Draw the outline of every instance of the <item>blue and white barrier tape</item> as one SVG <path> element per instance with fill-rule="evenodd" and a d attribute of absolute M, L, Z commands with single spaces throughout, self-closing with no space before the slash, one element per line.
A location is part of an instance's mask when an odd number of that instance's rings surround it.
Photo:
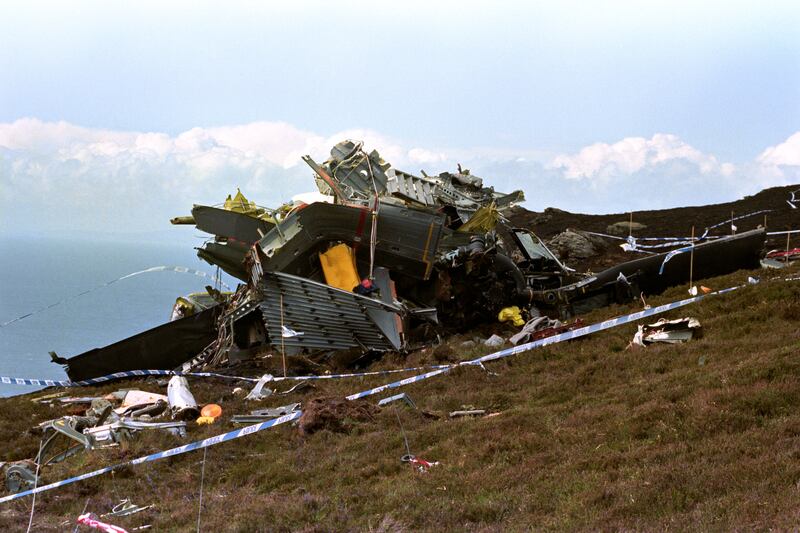
<path fill-rule="evenodd" d="M 211 377 L 236 380 L 257 381 L 257 379 L 213 373 L 184 373 L 167 370 L 134 370 L 130 371 L 124 371 L 99 377 L 78 381 L 25 378 L 21 378 L 6 376 L 0 376 L 0 384 L 43 386 L 74 387 L 92 386 L 119 379 L 150 376 L 166 376 L 177 375 L 199 377 Z"/>
<path fill-rule="evenodd" d="M 633 237 L 637 241 L 691 241 L 691 237 Z M 580 230 L 575 230 L 577 231 L 591 235 L 613 239 L 615 240 L 628 241 L 628 237 L 625 237 L 595 232 Z M 672 244 L 668 243 L 660 246 L 668 246 Z M 711 238 L 721 238 L 718 236 L 712 236 Z M 695 237 L 695 239 L 699 239 L 701 237 Z"/>
<path fill-rule="evenodd" d="M 301 412 L 297 411 L 272 420 L 251 425 L 241 429 L 214 436 L 206 439 L 134 459 L 130 461 L 103 468 L 80 475 L 10 495 L 0 498 L 0 504 L 38 493 L 47 491 L 80 481 L 108 473 L 125 466 L 136 465 L 186 453 L 236 439 L 295 420 L 301 416 Z"/>
<path fill-rule="evenodd" d="M 486 362 L 511 356 L 540 347 L 570 340 L 629 323 L 658 314 L 673 310 L 698 301 L 708 296 L 730 292 L 742 287 L 738 286 L 666 304 L 580 328 L 506 349 L 471 360 L 461 362 L 449 367 L 411 377 L 347 396 L 348 400 L 358 399 L 388 390 L 427 379 L 447 372 L 458 366 L 481 365 Z"/>
<path fill-rule="evenodd" d="M 133 370 L 119 372 L 95 378 L 80 381 L 22 378 L 7 376 L 0 376 L 0 384 L 39 386 L 79 387 L 97 385 L 119 379 L 150 376 L 170 376 L 174 375 L 196 377 L 205 377 L 254 382 L 258 382 L 260 378 L 236 376 L 207 372 L 184 373 L 168 370 Z M 299 381 L 349 378 L 384 375 L 430 369 L 444 368 L 451 365 L 434 365 L 436 366 L 415 367 L 357 373 L 292 376 L 273 376 L 270 381 L 281 381 L 288 380 Z"/>
<path fill-rule="evenodd" d="M 774 211 L 771 209 L 765 209 L 728 219 L 708 227 L 704 235 L 708 233 L 709 230 L 722 226 L 726 224 L 731 224 L 735 221 L 754 216 L 768 213 Z"/>
<path fill-rule="evenodd" d="M 358 373 L 319 375 L 295 376 L 273 376 L 271 381 L 296 380 L 316 380 L 333 379 L 350 378 L 371 376 L 386 375 L 396 373 L 415 371 L 430 369 L 450 368 L 453 365 L 432 365 L 430 366 L 405 368 L 401 369 L 395 369 L 379 371 L 373 371 Z"/>
<path fill-rule="evenodd" d="M 219 283 L 228 290 L 230 289 L 219 277 L 215 277 L 205 272 L 185 267 L 177 266 L 156 266 L 147 269 L 131 273 L 98 286 L 86 290 L 20 316 L 12 320 L 0 324 L 0 327 L 5 327 L 11 324 L 61 304 L 84 295 L 109 286 L 117 282 L 136 276 L 147 273 L 167 271 L 179 273 L 185 273 L 210 279 L 215 282 Z"/>
<path fill-rule="evenodd" d="M 796 209 L 797 209 L 797 207 L 794 203 L 798 201 L 795 197 L 796 193 L 800 191 L 800 189 L 794 191 L 790 191 L 790 199 L 786 201 L 790 206 L 791 208 Z"/>
<path fill-rule="evenodd" d="M 692 237 L 634 237 L 633 241 L 674 241 L 658 245 L 649 245 L 633 244 L 634 248 L 657 248 L 681 245 L 691 243 Z M 709 231 L 726 224 L 731 224 L 735 221 L 770 212 L 774 210 L 766 209 L 731 218 L 707 227 L 702 235 L 695 237 L 694 240 L 713 239 L 721 238 L 721 236 L 708 236 Z M 589 231 L 580 231 L 583 233 L 618 240 L 629 241 L 630 237 L 625 237 Z M 783 233 L 781 232 L 768 233 L 768 235 Z"/>
<path fill-rule="evenodd" d="M 692 245 L 678 249 L 670 251 L 664 258 L 659 270 L 659 275 L 662 275 L 666 264 L 676 255 L 687 252 L 692 250 L 693 245 Z"/>
<path fill-rule="evenodd" d="M 712 295 L 723 294 L 741 288 L 737 286 L 726 289 L 662 305 L 574 330 L 507 349 L 401 380 L 347 396 L 348 400 L 358 399 L 388 390 L 424 380 L 443 374 L 459 366 L 480 366 L 484 363 L 524 352 L 539 347 L 581 337 L 685 306 Z M 123 466 L 140 464 L 185 453 L 243 437 L 297 419 L 303 414 L 300 410 L 288 415 L 233 431 L 160 452 L 141 457 L 127 462 L 107 467 L 46 485 L 0 498 L 0 504 L 108 473 Z"/>

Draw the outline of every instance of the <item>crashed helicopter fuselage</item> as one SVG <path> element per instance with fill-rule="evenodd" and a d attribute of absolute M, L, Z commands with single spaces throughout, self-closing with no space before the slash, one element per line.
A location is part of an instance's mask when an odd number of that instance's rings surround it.
<path fill-rule="evenodd" d="M 191 216 L 172 219 L 173 224 L 191 224 L 215 236 L 198 250 L 198 256 L 244 282 L 234 294 L 213 296 L 222 303 L 209 309 L 197 308 L 198 315 L 216 317 L 204 335 L 209 344 L 183 365 L 183 370 L 218 364 L 232 351 L 260 350 L 271 346 L 292 354 L 355 349 L 363 352 L 404 351 L 441 333 L 461 331 L 495 320 L 502 309 L 516 305 L 524 316 L 547 314 L 563 318 L 614 302 L 620 303 L 685 281 L 687 254 L 677 256 L 663 268 L 665 254 L 652 255 L 594 274 L 575 272 L 561 262 L 533 232 L 511 226 L 502 214 L 525 197 L 520 190 L 506 195 L 483 185 L 482 179 L 459 167 L 458 172 L 417 176 L 394 169 L 375 151 L 367 153 L 359 142 L 345 141 L 333 147 L 330 158 L 320 165 L 308 156 L 302 158 L 313 170 L 321 201 L 289 203 L 275 209 L 260 208 L 239 193 L 220 208 L 195 205 Z M 765 231 L 757 230 L 696 245 L 693 258 L 697 277 L 715 275 L 757 265 Z M 104 357 L 102 348 L 66 361 L 68 373 L 86 377 L 96 367 L 106 371 L 116 363 L 92 364 L 92 358 Z M 160 327 L 165 335 L 188 323 L 188 317 Z M 175 367 L 174 358 L 164 365 Z M 194 330 L 194 339 L 204 338 Z"/>

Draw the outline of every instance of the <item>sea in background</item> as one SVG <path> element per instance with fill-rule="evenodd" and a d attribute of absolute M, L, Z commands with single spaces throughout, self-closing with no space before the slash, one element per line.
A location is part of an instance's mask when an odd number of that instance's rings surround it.
<path fill-rule="evenodd" d="M 96 347 L 102 347 L 168 321 L 172 306 L 178 296 L 203 291 L 205 286 L 212 283 L 210 279 L 184 273 L 166 272 L 145 273 L 75 297 L 79 294 L 136 271 L 163 265 L 188 267 L 215 275 L 216 268 L 199 260 L 193 247 L 203 243 L 200 238 L 177 231 L 174 241 L 168 238 L 131 240 L 127 238 L 15 237 L 0 236 L 0 324 L 65 299 L 62 303 L 0 328 L 0 376 L 52 379 L 68 379 L 62 367 L 51 362 L 48 352 L 53 350 L 63 357 L 71 357 Z M 0 384 L 0 397 L 35 391 L 38 387 Z M 225 276 L 223 280 L 234 288 L 237 280 Z"/>

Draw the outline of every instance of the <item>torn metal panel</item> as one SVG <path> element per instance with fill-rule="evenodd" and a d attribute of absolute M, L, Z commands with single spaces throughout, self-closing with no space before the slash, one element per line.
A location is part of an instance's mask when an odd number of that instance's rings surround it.
<path fill-rule="evenodd" d="M 437 183 L 430 179 L 422 178 L 400 171 L 391 168 L 388 173 L 387 190 L 391 195 L 402 200 L 419 204 L 427 207 L 436 205 L 437 197 L 444 191 L 437 191 Z M 454 195 L 447 199 L 456 200 Z"/>
<path fill-rule="evenodd" d="M 764 245 L 766 234 L 764 229 L 754 230 L 701 243 L 694 246 L 693 261 L 693 278 L 700 279 L 722 275 L 746 268 L 758 268 L 761 252 Z M 663 274 L 658 273 L 669 251 L 651 256 L 623 263 L 597 274 L 596 279 L 591 288 L 616 281 L 621 273 L 627 278 L 635 277 L 641 290 L 648 294 L 659 293 L 669 287 L 688 282 L 691 256 L 689 252 L 676 255 L 665 265 Z"/>
<path fill-rule="evenodd" d="M 323 165 L 319 165 L 306 155 L 303 159 L 324 181 L 327 187 L 331 189 L 340 200 L 361 203 L 366 203 L 371 196 L 383 194 L 386 190 L 387 177 L 385 173 L 390 165 L 381 158 L 378 152 L 374 150 L 368 154 L 362 150 L 363 143 L 346 140 L 335 145 L 331 150 L 331 157 Z"/>
<path fill-rule="evenodd" d="M 389 169 L 386 173 L 388 180 L 386 184 L 387 192 L 396 198 L 412 203 L 427 207 L 439 207 L 447 205 L 451 205 L 464 212 L 464 217 L 465 222 L 475 210 L 493 203 L 499 208 L 505 208 L 517 203 L 524 201 L 524 193 L 520 191 L 515 191 L 509 194 L 497 193 L 491 188 L 483 188 L 481 179 L 470 175 L 443 173 L 438 176 L 419 177 L 396 169 Z"/>
<path fill-rule="evenodd" d="M 691 253 L 675 254 L 664 268 L 663 274 L 658 274 L 669 251 L 620 264 L 573 283 L 546 289 L 534 291 L 532 300 L 538 305 L 561 308 L 563 317 L 579 314 L 617 302 L 629 301 L 643 292 L 647 295 L 660 293 L 670 287 L 688 282 L 690 269 Z M 694 246 L 693 273 L 695 280 L 727 274 L 740 269 L 759 267 L 759 257 L 765 241 L 765 230 L 758 229 L 701 243 Z"/>
<path fill-rule="evenodd" d="M 127 370 L 149 369 L 170 370 L 197 355 L 217 337 L 215 322 L 221 306 L 215 306 L 197 314 L 164 324 L 102 348 L 97 348 L 65 360 L 65 369 L 70 379 L 74 381 L 84 380 Z"/>
<path fill-rule="evenodd" d="M 229 241 L 227 242 L 208 242 L 202 247 L 197 249 L 197 253 L 198 257 L 210 264 L 219 267 L 228 274 L 241 280 L 247 280 L 247 274 L 244 264 L 245 257 L 250 249 L 246 244 L 235 241 Z"/>
<path fill-rule="evenodd" d="M 318 252 L 325 250 L 329 242 L 343 242 L 357 249 L 357 257 L 368 259 L 370 232 L 370 211 L 365 208 L 317 202 L 295 211 L 258 242 L 263 255 L 261 267 L 265 270 L 285 272 L 306 277 L 317 268 L 318 263 L 312 261 Z M 429 278 L 445 218 L 438 213 L 418 210 L 390 204 L 381 203 L 377 217 L 377 231 L 375 253 L 375 264 L 391 266 L 392 271 L 418 279 Z"/>
<path fill-rule="evenodd" d="M 222 299 L 222 293 L 213 294 L 208 291 L 212 289 L 210 286 L 206 291 L 202 292 L 191 293 L 187 295 L 178 297 L 173 307 L 170 320 L 175 320 L 198 313 L 219 303 L 217 298 Z"/>
<path fill-rule="evenodd" d="M 404 342 L 397 318 L 402 314 L 401 306 L 334 288 L 324 284 L 280 272 L 267 272 L 261 281 L 260 290 L 263 296 L 260 307 L 263 314 L 271 343 L 275 346 L 283 345 L 289 348 L 314 350 L 355 348 L 360 347 L 376 350 L 402 349 Z"/>
<path fill-rule="evenodd" d="M 300 411 L 300 403 L 293 403 L 282 406 L 274 408 L 268 408 L 256 410 L 251 411 L 251 415 L 260 416 L 266 416 L 274 418 L 286 415 L 296 411 Z"/>
<path fill-rule="evenodd" d="M 402 401 L 406 403 L 410 407 L 417 410 L 417 407 L 411 399 L 406 393 L 399 393 L 399 394 L 388 397 L 382 399 L 378 402 L 378 406 L 384 406 L 392 402 L 397 401 Z"/>
<path fill-rule="evenodd" d="M 83 434 L 82 430 L 97 423 L 97 419 L 90 417 L 69 416 L 39 424 L 43 432 L 42 444 L 34 462 L 40 465 L 45 465 L 62 461 L 84 449 L 91 449 L 92 443 L 91 438 Z M 56 445 L 65 440 L 66 445 Z"/>
<path fill-rule="evenodd" d="M 653 324 L 643 325 L 639 325 L 637 332 L 632 340 L 632 344 L 641 346 L 645 346 L 655 343 L 677 344 L 685 342 L 702 336 L 702 328 L 699 321 L 694 318 L 689 317 L 671 320 L 662 319 Z"/>
<path fill-rule="evenodd" d="M 269 388 L 264 389 L 267 383 L 273 381 L 273 376 L 270 374 L 264 374 L 244 399 L 247 400 L 260 401 L 272 395 L 274 391 Z"/>
<path fill-rule="evenodd" d="M 320 166 L 307 155 L 302 158 L 312 168 L 323 183 L 318 182 L 321 192 L 326 194 L 331 192 L 343 203 L 367 205 L 374 196 L 382 197 L 391 196 L 410 204 L 427 208 L 440 208 L 444 206 L 451 206 L 465 211 L 464 222 L 468 219 L 470 214 L 479 208 L 494 202 L 497 207 L 504 208 L 525 200 L 521 190 L 508 194 L 495 192 L 492 187 L 483 187 L 483 180 L 459 166 L 457 172 L 451 173 L 447 172 L 434 176 L 419 177 L 393 168 L 374 150 L 368 153 L 362 149 L 364 143 L 347 140 L 336 144 L 331 151 L 331 157 Z"/>
<path fill-rule="evenodd" d="M 274 224 L 269 221 L 246 214 L 218 208 L 200 205 L 195 205 L 192 210 L 192 214 L 196 227 L 201 230 L 219 237 L 234 239 L 247 244 L 252 244 L 273 228 Z"/>
<path fill-rule="evenodd" d="M 498 193 L 494 193 L 494 197 L 493 200 L 498 209 L 502 209 L 508 207 L 521 203 L 525 201 L 525 196 L 523 190 L 517 190 L 507 194 Z"/>
<path fill-rule="evenodd" d="M 35 486 L 37 481 L 36 470 L 36 465 L 31 461 L 25 460 L 15 462 L 6 467 L 5 476 L 5 485 L 7 490 L 11 493 L 17 493 L 23 490 L 27 490 L 31 489 Z M 1 467 L 5 464 L 0 464 Z"/>
<path fill-rule="evenodd" d="M 385 172 L 391 166 L 384 161 L 375 149 L 368 154 L 362 150 L 363 143 L 348 140 L 336 144 L 331 150 L 331 158 L 324 163 L 330 170 L 331 177 L 338 182 L 345 192 L 351 191 L 350 196 L 360 196 L 366 199 L 371 195 L 383 193 L 386 189 L 386 182 L 387 178 Z"/>
<path fill-rule="evenodd" d="M 366 312 L 376 325 L 386 337 L 393 340 L 393 344 L 398 346 L 401 342 L 399 333 L 403 331 L 403 322 L 399 313 L 391 312 L 382 309 L 367 309 Z M 378 296 L 384 304 L 395 306 L 397 301 L 397 296 L 394 282 L 391 280 L 389 270 L 383 267 L 376 267 L 374 271 L 374 278 L 373 282 L 378 291 Z"/>
<path fill-rule="evenodd" d="M 148 429 L 159 429 L 164 430 L 178 437 L 186 437 L 186 421 L 160 422 L 148 422 L 138 421 L 126 418 L 109 424 L 95 426 L 95 427 L 84 429 L 83 433 L 89 438 L 93 448 L 101 445 L 118 443 L 125 439 L 129 438 L 132 432 Z"/>
<path fill-rule="evenodd" d="M 231 422 L 238 424 L 250 424 L 257 423 L 273 419 L 278 417 L 287 415 L 295 412 L 300 411 L 300 403 L 293 403 L 284 406 L 273 408 L 269 408 L 251 411 L 250 415 L 235 415 L 231 418 Z"/>
<path fill-rule="evenodd" d="M 184 376 L 173 376 L 168 383 L 168 401 L 170 410 L 171 410 L 173 419 L 186 420 L 194 420 L 200 415 L 200 411 L 196 401 L 189 388 L 188 381 Z"/>

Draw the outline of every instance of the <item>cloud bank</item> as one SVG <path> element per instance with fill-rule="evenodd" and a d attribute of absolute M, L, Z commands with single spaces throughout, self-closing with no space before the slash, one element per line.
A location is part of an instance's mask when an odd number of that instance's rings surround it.
<path fill-rule="evenodd" d="M 379 150 L 384 158 L 398 168 L 417 174 L 422 167 L 430 174 L 450 169 L 460 162 L 499 190 L 524 189 L 531 210 L 552 206 L 575 211 L 601 213 L 660 208 L 732 200 L 770 186 L 800 182 L 800 131 L 778 145 L 765 148 L 752 162 L 736 165 L 699 150 L 672 134 L 656 134 L 652 138 L 628 137 L 613 143 L 596 143 L 572 153 L 549 154 L 534 148 L 523 151 L 494 148 L 424 147 L 371 130 L 351 129 L 327 135 L 305 130 L 283 122 L 261 122 L 213 128 L 195 128 L 173 136 L 164 133 L 115 131 L 27 118 L 0 124 L 0 221 L 7 232 L 37 232 L 155 231 L 169 228 L 169 217 L 188 213 L 193 203 L 216 204 L 238 188 L 262 205 L 277 205 L 293 195 L 313 189 L 312 173 L 300 159 L 306 153 L 321 162 L 335 143 L 346 138 L 364 140 L 366 148 Z"/>

